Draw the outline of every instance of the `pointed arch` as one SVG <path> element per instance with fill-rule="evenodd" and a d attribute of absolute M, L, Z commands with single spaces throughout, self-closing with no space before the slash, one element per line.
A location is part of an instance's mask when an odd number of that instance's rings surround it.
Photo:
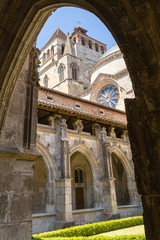
<path fill-rule="evenodd" d="M 114 153 L 121 161 L 122 164 L 127 174 L 128 181 L 132 179 L 134 175 L 133 169 L 132 169 L 128 159 L 127 157 L 121 149 L 117 146 L 113 145 L 109 150 L 110 154 Z"/>
<path fill-rule="evenodd" d="M 74 80 L 78 80 L 78 76 L 79 68 L 77 64 L 78 63 L 72 62 L 70 66 L 72 70 L 72 79 Z"/>
<path fill-rule="evenodd" d="M 65 65 L 61 63 L 58 68 L 59 78 L 59 80 L 60 82 L 64 80 L 64 77 Z"/>
<path fill-rule="evenodd" d="M 73 145 L 70 149 L 70 158 L 75 152 L 79 152 L 84 155 L 84 156 L 88 161 L 90 165 L 92 172 L 95 172 L 95 169 L 98 169 L 98 165 L 97 167 L 98 163 L 97 160 L 94 154 L 88 147 L 83 144 L 79 144 L 75 146 Z M 94 173 L 93 176 L 93 181 L 96 181 L 96 177 Z"/>
<path fill-rule="evenodd" d="M 36 141 L 36 148 L 38 151 L 39 152 L 42 154 L 45 165 L 47 170 L 48 182 L 52 182 L 55 176 L 56 167 L 55 162 L 55 161 L 51 155 L 46 147 L 38 141 Z"/>

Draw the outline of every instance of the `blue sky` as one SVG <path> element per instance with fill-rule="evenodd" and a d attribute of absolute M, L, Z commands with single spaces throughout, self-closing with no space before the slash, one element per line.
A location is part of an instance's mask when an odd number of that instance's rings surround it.
<path fill-rule="evenodd" d="M 40 33 L 37 39 L 37 47 L 40 49 L 44 46 L 53 34 L 57 28 L 58 26 L 66 35 L 68 31 L 69 32 L 70 36 L 74 29 L 74 27 L 79 25 L 83 28 L 87 30 L 88 30 L 87 35 L 97 40 L 106 44 L 107 44 L 107 49 L 114 45 L 115 41 L 113 37 L 109 31 L 99 18 L 98 18 L 93 14 L 85 10 L 79 8 L 71 7 L 64 7 L 58 9 L 54 12 L 52 14 L 48 19 L 45 24 Z"/>

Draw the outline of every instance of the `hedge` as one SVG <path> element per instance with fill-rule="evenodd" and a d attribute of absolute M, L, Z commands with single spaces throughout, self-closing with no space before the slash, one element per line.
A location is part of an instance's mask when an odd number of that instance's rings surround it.
<path fill-rule="evenodd" d="M 113 237 L 105 236 L 100 236 L 86 237 L 88 238 L 84 237 L 73 237 L 69 238 L 65 237 L 47 238 L 40 238 L 40 240 L 87 240 L 85 239 L 92 240 L 146 240 L 145 236 L 143 235 L 126 235 L 122 236 L 123 235 L 119 236 L 111 236 Z"/>
<path fill-rule="evenodd" d="M 111 231 L 119 229 L 121 229 L 144 224 L 143 223 L 143 218 L 141 217 L 131 217 L 129 218 L 121 219 L 95 223 L 78 226 L 68 228 L 54 231 L 43 233 L 38 234 L 34 234 L 32 237 L 32 240 L 41 240 L 49 238 L 49 240 L 53 239 L 54 237 L 54 240 L 59 239 L 63 239 L 59 237 L 63 237 L 64 240 L 69 238 L 70 240 L 75 238 L 72 237 L 81 237 L 80 240 L 86 238 L 82 238 L 84 237 L 93 236 L 93 235 Z M 88 238 L 91 239 L 105 239 L 103 238 Z M 111 238 L 104 238 L 107 239 L 113 239 Z M 145 238 L 139 238 L 140 240 Z M 138 239 L 136 238 L 130 238 L 133 239 Z M 75 239 L 77 240 L 79 239 L 77 238 Z"/>

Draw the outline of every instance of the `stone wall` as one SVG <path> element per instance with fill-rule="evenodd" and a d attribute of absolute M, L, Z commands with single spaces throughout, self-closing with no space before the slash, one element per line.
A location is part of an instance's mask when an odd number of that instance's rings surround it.
<path fill-rule="evenodd" d="M 87 132 L 78 132 L 78 130 L 74 130 L 68 129 L 65 136 L 65 130 L 63 129 L 65 121 L 60 116 L 50 117 L 50 122 L 51 126 L 47 125 L 38 124 L 37 139 L 39 145 L 41 144 L 45 150 L 45 154 L 43 154 L 43 161 L 46 166 L 51 166 L 52 161 L 55 174 L 53 176 L 54 187 L 52 184 L 47 191 L 52 192 L 52 197 L 55 201 L 52 208 L 52 203 L 49 208 L 53 210 L 49 214 L 56 214 L 54 222 L 50 225 L 50 215 L 47 223 L 47 216 L 44 216 L 46 220 L 43 222 L 43 218 L 39 219 L 35 214 L 33 224 L 37 225 L 36 221 L 41 221 L 45 224 L 44 225 L 43 230 L 52 225 L 56 229 L 60 227 L 83 223 L 94 222 L 100 220 L 106 220 L 116 216 L 116 217 L 121 216 L 121 217 L 134 216 L 142 211 L 135 184 L 132 156 L 126 132 L 122 134 L 121 138 L 117 138 L 113 129 L 104 135 L 104 142 L 106 137 L 109 155 L 105 155 L 104 150 L 107 150 L 105 142 L 102 144 L 101 136 L 103 129 L 93 135 Z M 104 177 L 108 175 L 104 170 L 109 159 L 107 158 L 114 153 L 123 165 L 127 177 L 126 182 L 129 193 L 129 203 L 128 207 L 122 206 L 117 208 L 114 179 L 111 174 L 109 179 Z M 82 169 L 84 174 L 84 183 L 77 186 L 84 188 L 84 205 L 85 209 L 81 210 L 76 209 L 75 200 L 75 190 L 76 184 L 74 183 L 75 179 L 74 172 L 77 168 Z M 71 178 L 61 178 L 62 174 L 67 174 L 64 172 L 66 168 L 70 168 L 69 172 L 71 172 Z M 66 163 L 67 159 L 62 163 L 63 156 L 69 151 L 69 163 Z M 63 145 L 61 135 L 63 139 L 67 139 L 68 144 Z M 47 171 L 47 178 L 50 179 L 51 169 Z M 35 225 L 34 229 L 39 229 L 39 227 Z M 102 210 L 95 210 L 100 208 Z"/>
<path fill-rule="evenodd" d="M 33 190 L 34 168 L 34 163 L 36 156 L 35 157 L 31 155 L 23 154 L 15 152 L 10 153 L 9 157 L 7 151 L 3 152 L 1 150 L 0 159 L 0 203 L 0 224 L 1 240 L 29 240 L 32 232 L 32 198 Z"/>

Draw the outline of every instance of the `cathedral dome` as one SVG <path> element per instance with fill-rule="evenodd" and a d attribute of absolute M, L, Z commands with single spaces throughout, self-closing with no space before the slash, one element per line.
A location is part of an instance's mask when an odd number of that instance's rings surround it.
<path fill-rule="evenodd" d="M 114 52 L 120 51 L 120 50 L 117 44 L 114 45 L 110 48 L 101 56 L 100 60 L 101 60 L 110 55 L 111 54 L 116 53 Z"/>

